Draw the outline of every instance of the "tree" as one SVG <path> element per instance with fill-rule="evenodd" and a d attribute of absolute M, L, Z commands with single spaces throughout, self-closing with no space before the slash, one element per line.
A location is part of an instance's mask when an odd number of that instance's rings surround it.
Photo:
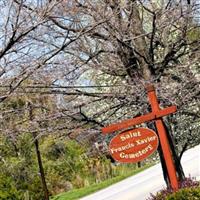
<path fill-rule="evenodd" d="M 194 2 L 193 4 L 187 4 L 183 2 L 173 3 L 170 1 L 157 1 L 157 3 L 138 1 L 104 1 L 100 2 L 92 1 L 83 1 L 85 2 L 76 1 L 74 6 L 77 8 L 74 23 L 76 27 L 72 29 L 65 21 L 52 18 L 53 23 L 62 29 L 68 31 L 75 33 L 80 32 L 88 28 L 90 24 L 98 23 L 103 20 L 105 21 L 94 29 L 90 31 L 76 42 L 76 46 L 71 51 L 74 58 L 79 65 L 79 70 L 91 70 L 101 73 L 120 84 L 123 80 L 127 84 L 131 85 L 135 90 L 131 89 L 128 91 L 136 98 L 131 101 L 124 95 L 123 100 L 118 95 L 112 103 L 110 109 L 101 109 L 92 116 L 87 118 L 93 118 L 103 113 L 114 114 L 109 110 L 113 109 L 115 113 L 123 107 L 122 115 L 127 106 L 133 105 L 135 111 L 137 109 L 136 105 L 140 105 L 144 97 L 142 88 L 147 83 L 152 83 L 156 84 L 160 94 L 161 103 L 163 106 L 172 103 L 179 104 L 179 110 L 184 103 L 190 104 L 193 98 L 197 98 L 199 95 L 198 80 L 195 73 L 196 73 L 194 65 L 190 66 L 190 57 L 194 52 L 199 51 L 199 40 L 191 40 L 188 38 L 191 31 L 198 29 L 198 23 L 194 20 L 195 13 L 199 10 L 199 5 Z M 180 179 L 184 178 L 181 165 L 176 151 L 173 151 L 176 163 L 176 167 L 179 174 Z M 141 106 L 138 114 L 148 111 L 148 107 Z M 194 93 L 190 93 L 190 88 L 194 88 Z M 173 150 L 175 148 L 172 142 L 171 144 Z M 121 102 L 116 106 L 116 101 Z M 196 57 L 194 63 L 198 62 Z M 141 91 L 135 89 L 140 87 Z M 173 137 L 169 136 L 172 140 L 173 143 Z M 130 104 L 123 103 L 127 101 Z M 179 95 L 181 90 L 182 96 Z M 184 145 L 182 151 L 185 150 Z M 64 11 L 61 15 L 64 16 Z"/>
<path fill-rule="evenodd" d="M 85 133 L 94 140 L 99 133 L 100 127 L 117 120 L 132 117 L 149 111 L 144 88 L 145 84 L 154 83 L 157 88 L 161 105 L 177 104 L 180 111 L 175 118 L 170 119 L 171 123 L 167 126 L 176 134 L 176 125 L 181 119 L 180 115 L 184 111 L 188 117 L 192 113 L 196 121 L 199 119 L 197 108 L 199 104 L 199 77 L 197 73 L 199 45 L 199 37 L 190 37 L 199 31 L 199 24 L 195 18 L 199 10 L 199 3 L 182 1 L 176 2 L 159 0 L 159 1 L 124 0 L 80 1 L 44 1 L 40 3 L 33 1 L 27 2 L 15 0 L 11 1 L 2 1 L 1 6 L 3 8 L 5 20 L 0 22 L 3 28 L 1 32 L 1 40 L 0 63 L 2 68 L 0 81 L 3 86 L 1 92 L 1 101 L 5 101 L 9 96 L 27 93 L 52 94 L 57 101 L 58 109 L 55 116 L 67 117 L 68 122 L 67 126 L 62 124 L 62 119 L 56 129 L 59 130 L 68 129 L 68 135 L 83 140 Z M 85 87 L 73 88 L 68 85 L 84 84 L 107 83 L 106 87 L 89 88 Z M 181 154 L 191 145 L 186 138 L 185 142 L 176 144 Z M 183 178 L 181 171 L 180 160 L 174 151 L 180 178 Z M 193 110 L 184 109 L 189 107 L 194 100 Z M 75 134 L 73 129 L 77 128 L 81 134 Z M 32 84 L 25 84 L 29 80 L 33 80 Z M 49 129 L 54 130 L 55 125 Z"/>

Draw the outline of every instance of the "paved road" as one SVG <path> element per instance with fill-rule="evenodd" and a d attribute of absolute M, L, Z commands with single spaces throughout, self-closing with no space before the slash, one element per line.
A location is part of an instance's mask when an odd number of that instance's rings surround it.
<path fill-rule="evenodd" d="M 128 178 L 107 188 L 95 193 L 81 199 L 82 200 L 146 200 L 147 197 L 149 197 L 149 193 L 154 193 L 164 187 L 165 187 L 165 185 L 162 174 L 161 166 L 162 165 L 158 164 L 134 176 Z M 192 175 L 190 176 L 195 177 L 199 180 L 200 180 L 200 145 L 193 148 L 184 153 L 182 160 L 182 163 L 186 176 Z"/>

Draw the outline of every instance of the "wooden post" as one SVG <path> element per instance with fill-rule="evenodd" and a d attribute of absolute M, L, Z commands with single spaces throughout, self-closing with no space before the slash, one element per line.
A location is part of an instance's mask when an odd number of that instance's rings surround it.
<path fill-rule="evenodd" d="M 175 168 L 174 163 L 172 156 L 171 151 L 168 140 L 166 131 L 164 126 L 164 122 L 162 121 L 162 117 L 170 114 L 176 112 L 177 109 L 176 106 L 172 106 L 162 109 L 160 109 L 155 90 L 153 85 L 149 85 L 146 87 L 148 94 L 148 96 L 152 111 L 150 113 L 131 119 L 125 120 L 121 122 L 114 124 L 112 124 L 106 127 L 102 128 L 102 133 L 105 134 L 112 133 L 112 132 L 120 130 L 125 129 L 131 126 L 135 126 L 135 125 L 150 121 L 155 120 L 155 123 L 160 141 L 161 147 L 166 164 L 167 170 L 169 177 L 170 184 L 173 190 L 177 190 L 178 188 L 178 181 Z"/>
<path fill-rule="evenodd" d="M 171 185 L 171 186 L 173 190 L 177 190 L 178 188 L 178 181 L 174 164 L 169 145 L 165 128 L 162 120 L 160 119 L 162 118 L 156 118 L 155 121 L 156 126 L 158 134 L 160 141 L 161 146 L 163 153 L 164 158 L 166 163 L 167 170 L 168 172 Z M 152 112 L 155 113 L 159 112 L 160 110 L 160 109 L 156 94 L 154 87 L 155 86 L 149 85 L 147 88 L 148 95 L 151 106 Z"/>

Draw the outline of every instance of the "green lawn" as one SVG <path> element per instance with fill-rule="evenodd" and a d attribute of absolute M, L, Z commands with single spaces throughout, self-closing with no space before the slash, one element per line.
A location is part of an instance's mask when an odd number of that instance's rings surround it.
<path fill-rule="evenodd" d="M 73 200 L 78 199 L 82 197 L 90 194 L 99 190 L 107 187 L 124 179 L 128 177 L 136 174 L 152 166 L 153 165 L 146 165 L 146 166 L 139 168 L 133 171 L 129 172 L 124 175 L 118 176 L 114 178 L 106 180 L 100 183 L 91 185 L 91 186 L 79 189 L 75 189 L 65 193 L 60 193 L 62 194 L 57 195 L 50 200 Z"/>

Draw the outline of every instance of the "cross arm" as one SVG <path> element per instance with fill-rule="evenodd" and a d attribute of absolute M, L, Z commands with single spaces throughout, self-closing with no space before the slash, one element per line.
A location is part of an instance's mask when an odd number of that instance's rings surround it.
<path fill-rule="evenodd" d="M 113 124 L 109 126 L 102 128 L 102 132 L 103 134 L 112 133 L 112 132 L 120 130 L 128 127 L 131 126 L 143 123 L 147 121 L 149 121 L 155 119 L 155 114 L 151 113 L 149 114 L 148 114 L 141 116 L 131 119 L 125 120 L 119 123 L 115 124 Z"/>
<path fill-rule="evenodd" d="M 111 133 L 115 131 L 121 130 L 129 127 L 132 126 L 139 124 L 156 119 L 170 114 L 176 112 L 177 109 L 176 106 L 171 106 L 162 110 L 160 110 L 154 113 L 152 112 L 148 114 L 131 119 L 125 120 L 121 122 L 107 126 L 107 127 L 102 128 L 102 133 L 105 134 Z"/>

